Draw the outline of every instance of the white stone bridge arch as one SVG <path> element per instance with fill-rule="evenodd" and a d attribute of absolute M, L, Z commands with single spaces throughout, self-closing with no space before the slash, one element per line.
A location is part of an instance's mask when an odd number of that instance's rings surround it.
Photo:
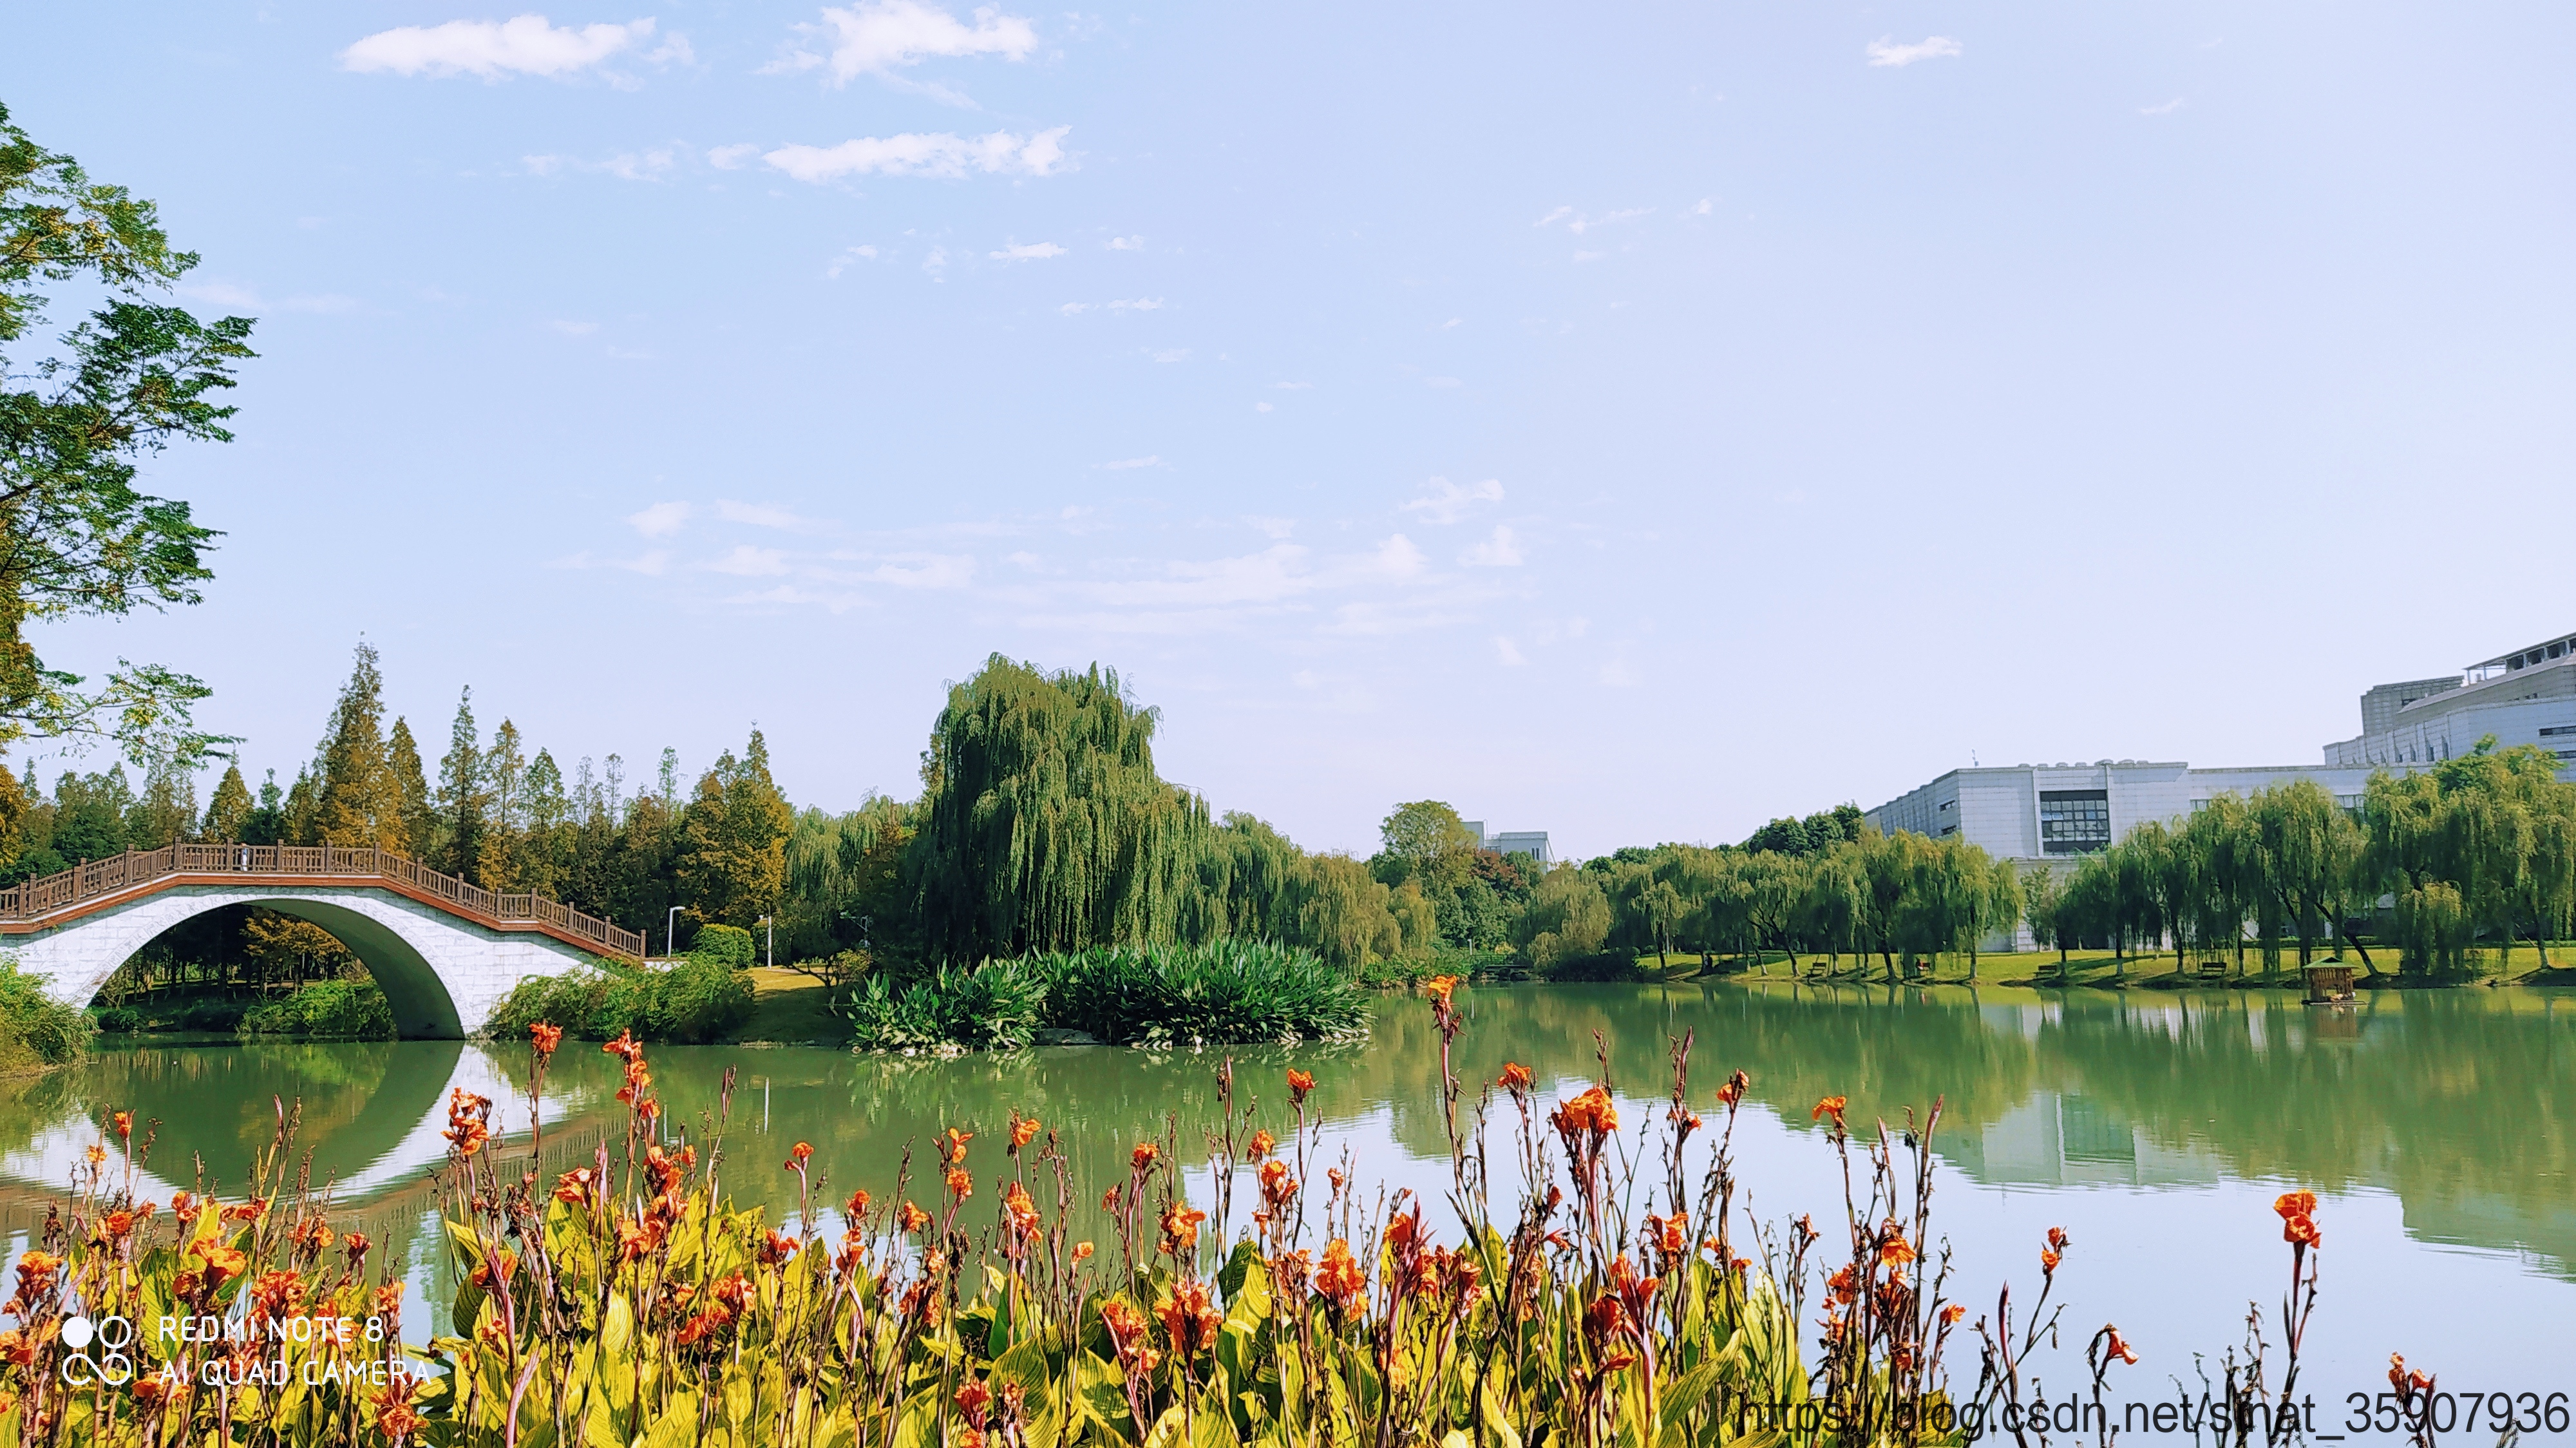
<path fill-rule="evenodd" d="M 196 915 L 228 905 L 255 904 L 312 922 L 334 935 L 366 964 L 389 1000 L 400 1037 L 454 1038 L 478 1032 L 499 1000 L 521 979 L 561 974 L 594 957 L 643 958 L 643 936 L 543 897 L 489 892 L 393 852 L 370 848 L 199 844 L 126 854 L 0 891 L 0 946 L 63 1001 L 85 1006 L 117 968 L 158 935 Z"/>

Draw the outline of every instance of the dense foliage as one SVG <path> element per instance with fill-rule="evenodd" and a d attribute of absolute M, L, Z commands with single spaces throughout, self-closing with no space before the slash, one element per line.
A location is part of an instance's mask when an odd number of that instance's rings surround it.
<path fill-rule="evenodd" d="M 1226 940 L 1203 944 L 1105 947 L 987 962 L 974 969 L 943 968 L 903 984 L 873 978 L 854 997 L 849 1009 L 857 1044 L 864 1049 L 1013 1049 L 1029 1045 L 1040 1030 L 1075 1030 L 1102 1042 L 1206 1044 L 1345 1038 L 1366 1031 L 1366 993 L 1347 974 L 1308 951 L 1262 942 Z"/>
<path fill-rule="evenodd" d="M 33 1063 L 60 1064 L 79 1055 L 96 1029 L 88 1012 L 53 999 L 39 978 L 22 972 L 14 956 L 0 955 L 0 1070 Z"/>
<path fill-rule="evenodd" d="M 238 1028 L 241 1035 L 336 1039 L 392 1039 L 396 1031 L 392 1010 L 383 992 L 372 981 L 340 979 L 306 984 L 282 999 L 261 1003 L 244 1012 Z"/>
<path fill-rule="evenodd" d="M 233 316 L 209 323 L 158 299 L 199 263 L 196 254 L 173 250 L 152 203 L 90 178 L 71 157 L 45 150 L 14 125 L 0 106 L 0 350 L 0 459 L 0 747 L 25 738 L 113 737 L 139 756 L 191 762 L 224 742 L 193 728 L 189 708 L 208 692 L 196 679 L 156 665 L 123 665 L 94 686 L 44 663 L 23 633 L 26 623 L 196 603 L 214 533 L 196 522 L 187 503 L 138 491 L 137 463 L 175 441 L 230 441 L 221 393 L 234 385 L 233 364 L 249 358 L 250 320 Z M 31 356 L 23 347 L 45 316 L 49 286 L 94 305 L 88 316 Z M 19 802 L 13 779 L 0 780 L 0 847 L 14 829 Z"/>
<path fill-rule="evenodd" d="M 686 958 L 666 967 L 599 966 L 521 981 L 494 1009 L 484 1029 L 495 1037 L 520 1036 L 536 1023 L 546 1022 L 584 1039 L 607 1039 L 627 1032 L 640 1039 L 681 1043 L 705 1043 L 725 1038 L 751 1017 L 755 996 L 748 976 L 719 953 Z"/>

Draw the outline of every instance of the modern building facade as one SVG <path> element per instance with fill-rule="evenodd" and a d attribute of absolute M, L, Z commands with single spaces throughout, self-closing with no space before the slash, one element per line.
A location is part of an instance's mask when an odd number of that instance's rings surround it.
<path fill-rule="evenodd" d="M 2298 779 L 2314 779 L 2347 806 L 2357 808 L 2373 768 L 2291 765 L 2196 769 L 2182 762 L 2106 759 L 2090 763 L 2026 764 L 1954 770 L 1864 815 L 1882 834 L 1905 830 L 1937 838 L 1962 836 L 1995 857 L 2028 864 L 2071 863 L 2075 857 L 2104 850 L 2132 828 L 2149 820 L 2180 821 L 2221 793 L 2242 796 Z"/>
<path fill-rule="evenodd" d="M 2558 756 L 2562 775 L 2576 771 L 2576 634 L 2567 634 L 2468 666 L 2462 674 L 2376 686 L 2361 696 L 2363 732 L 2355 738 L 2325 745 L 2324 760 L 2330 766 L 2397 766 L 2430 764 L 2473 751 L 2479 740 L 2492 735 L 2501 746 L 2537 744 Z"/>
<path fill-rule="evenodd" d="M 1503 854 L 1518 854 L 1528 857 L 1541 866 L 1551 865 L 1554 861 L 1550 850 L 1548 833 L 1544 831 L 1503 832 L 1488 834 L 1482 821 L 1464 821 L 1465 828 L 1477 837 L 1480 847 Z"/>

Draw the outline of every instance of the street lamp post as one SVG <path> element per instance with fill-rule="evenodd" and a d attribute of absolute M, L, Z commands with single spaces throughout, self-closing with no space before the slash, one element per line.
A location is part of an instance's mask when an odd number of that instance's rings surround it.
<path fill-rule="evenodd" d="M 676 916 L 683 907 L 673 906 L 669 911 L 666 920 L 666 952 L 674 960 L 677 956 L 675 938 Z"/>

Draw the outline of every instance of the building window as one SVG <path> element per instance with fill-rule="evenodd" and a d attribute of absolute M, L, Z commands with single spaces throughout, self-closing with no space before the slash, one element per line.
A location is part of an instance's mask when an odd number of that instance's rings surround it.
<path fill-rule="evenodd" d="M 1944 837 L 1956 834 L 1958 828 L 1955 824 L 1943 827 L 1939 834 Z"/>
<path fill-rule="evenodd" d="M 2539 735 L 2544 738 L 2571 735 L 2576 735 L 2576 724 L 2566 726 L 2545 726 L 2539 729 Z"/>
<path fill-rule="evenodd" d="M 1944 800 L 1939 806 L 1939 810 L 1943 812 L 1951 811 L 1956 807 L 1957 800 Z"/>
<path fill-rule="evenodd" d="M 2576 750 L 2559 750 L 2555 752 L 2557 758 L 2564 760 L 2576 760 Z"/>
<path fill-rule="evenodd" d="M 2040 830 L 2043 853 L 2054 855 L 2088 853 L 2106 850 L 2112 840 L 2106 790 L 2040 791 Z"/>

